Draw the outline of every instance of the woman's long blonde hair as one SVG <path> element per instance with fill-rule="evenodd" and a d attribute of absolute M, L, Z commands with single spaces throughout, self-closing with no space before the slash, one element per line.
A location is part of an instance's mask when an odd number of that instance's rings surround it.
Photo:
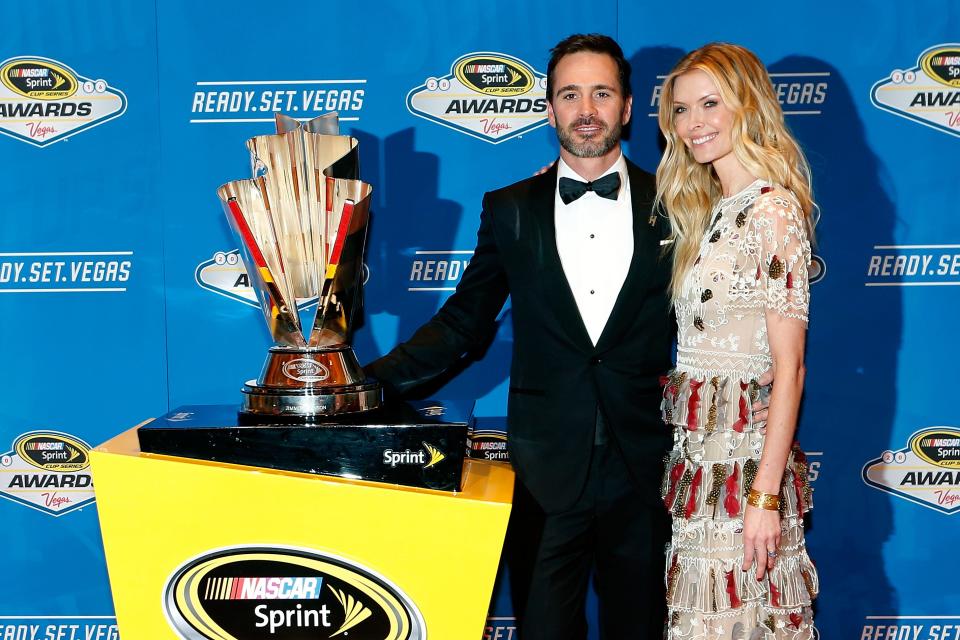
<path fill-rule="evenodd" d="M 665 80 L 660 98 L 658 119 L 660 129 L 666 141 L 666 147 L 656 172 L 657 184 L 656 204 L 664 208 L 671 222 L 674 241 L 671 287 L 672 297 L 676 300 L 683 280 L 697 258 L 701 240 L 708 227 L 712 207 L 722 195 L 721 184 L 711 165 L 698 163 L 677 134 L 674 124 L 674 80 L 690 70 L 702 70 L 713 80 L 724 104 L 733 112 L 732 145 L 735 156 L 746 170 L 758 178 L 781 185 L 794 193 L 803 212 L 812 239 L 812 216 L 814 207 L 809 166 L 801 149 L 786 127 L 783 114 L 767 71 L 754 53 L 740 46 L 727 43 L 710 43 L 689 53 L 678 62 Z"/>

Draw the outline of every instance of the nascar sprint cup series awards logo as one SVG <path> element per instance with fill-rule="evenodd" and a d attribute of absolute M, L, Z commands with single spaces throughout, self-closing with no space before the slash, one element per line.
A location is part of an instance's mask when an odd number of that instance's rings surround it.
<path fill-rule="evenodd" d="M 871 92 L 871 100 L 876 107 L 935 129 L 960 137 L 960 43 L 937 45 L 926 50 L 918 57 L 917 66 L 907 69 L 894 69 L 889 76 L 875 83 Z"/>
<path fill-rule="evenodd" d="M 200 287 L 253 307 L 259 308 L 259 302 L 253 289 L 250 284 L 249 277 L 240 257 L 238 249 L 227 251 L 217 251 L 212 258 L 201 263 L 196 267 L 194 275 L 196 282 Z"/>
<path fill-rule="evenodd" d="M 75 436 L 53 431 L 34 431 L 20 435 L 14 442 L 12 450 L 0 456 L 0 496 L 57 517 L 95 501 L 89 458 L 90 446 Z"/>
<path fill-rule="evenodd" d="M 202 288 L 230 299 L 260 309 L 260 303 L 250 283 L 250 279 L 239 254 L 239 248 L 226 251 L 216 251 L 211 259 L 203 261 L 195 268 L 194 277 L 196 284 Z M 298 310 L 305 310 L 317 303 L 316 297 L 298 300 L 297 305 Z M 361 267 L 362 284 L 366 285 L 369 279 L 369 269 L 365 262 Z M 0 273 L 0 284 L 2 284 L 2 273 Z"/>
<path fill-rule="evenodd" d="M 475 52 L 464 55 L 453 63 L 449 74 L 441 77 L 428 77 L 424 84 L 412 89 L 407 96 L 407 108 L 413 114 L 468 135 L 495 144 L 499 143 L 546 125 L 546 75 L 536 71 L 525 62 L 509 55 L 493 52 Z"/>
<path fill-rule="evenodd" d="M 122 92 L 109 86 L 105 80 L 83 77 L 62 62 L 37 56 L 22 56 L 8 59 L 0 63 L 0 132 L 39 147 L 43 147 L 123 115 L 128 101 Z"/>
<path fill-rule="evenodd" d="M 164 611 L 170 625 L 184 640 L 293 640 L 303 638 L 348 638 L 352 640 L 427 640 L 426 628 L 421 613 L 407 596 L 385 578 L 358 564 L 313 550 L 267 546 L 245 546 L 214 550 L 185 563 L 170 576 L 164 588 Z"/>
<path fill-rule="evenodd" d="M 865 483 L 877 489 L 946 514 L 953 514 L 960 511 L 960 429 L 949 427 L 932 427 L 915 432 L 908 440 L 907 446 L 897 451 L 884 451 L 879 458 L 867 462 L 862 471 L 862 477 Z"/>

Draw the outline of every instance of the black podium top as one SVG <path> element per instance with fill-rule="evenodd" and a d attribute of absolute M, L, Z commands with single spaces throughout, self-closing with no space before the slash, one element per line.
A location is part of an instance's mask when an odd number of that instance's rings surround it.
<path fill-rule="evenodd" d="M 471 415 L 455 402 L 422 401 L 414 403 L 394 402 L 372 411 L 341 415 L 309 424 L 239 424 L 235 405 L 192 405 L 180 407 L 138 428 L 138 438 L 143 452 L 382 482 L 449 491 L 458 491 Z"/>

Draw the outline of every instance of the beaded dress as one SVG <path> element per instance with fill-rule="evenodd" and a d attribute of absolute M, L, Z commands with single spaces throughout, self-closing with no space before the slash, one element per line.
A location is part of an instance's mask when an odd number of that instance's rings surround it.
<path fill-rule="evenodd" d="M 695 264 L 685 278 L 675 308 L 679 328 L 677 366 L 664 380 L 663 418 L 674 429 L 674 446 L 668 457 L 661 496 L 673 516 L 673 535 L 667 558 L 668 640 L 715 640 L 808 639 L 814 637 L 811 604 L 818 591 L 818 576 L 804 546 L 803 515 L 812 507 L 805 455 L 796 444 L 789 455 L 780 493 L 781 546 L 773 569 L 759 582 L 754 569 L 742 572 L 744 499 L 754 480 L 765 440 L 751 414 L 751 404 L 762 392 L 755 379 L 772 365 L 764 311 L 808 321 L 810 244 L 797 201 L 789 190 L 758 180 L 737 194 L 717 202 Z"/>

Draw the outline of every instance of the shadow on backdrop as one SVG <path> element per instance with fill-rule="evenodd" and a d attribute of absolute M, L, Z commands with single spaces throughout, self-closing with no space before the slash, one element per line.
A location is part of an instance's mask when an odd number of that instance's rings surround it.
<path fill-rule="evenodd" d="M 675 47 L 660 46 L 644 48 L 635 53 L 630 59 L 632 71 L 633 110 L 631 127 L 625 140 L 625 153 L 635 163 L 650 173 L 655 173 L 664 147 L 664 142 L 658 128 L 656 115 L 659 102 L 659 86 L 662 81 L 658 76 L 666 75 L 676 62 L 684 55 L 684 51 Z"/>
<path fill-rule="evenodd" d="M 385 138 L 381 147 L 377 138 L 368 134 L 355 132 L 361 143 L 361 163 L 364 178 L 375 186 L 371 227 L 366 253 L 370 276 L 365 289 L 364 329 L 355 335 L 354 344 L 362 364 L 374 359 L 408 338 L 439 309 L 450 293 L 443 291 L 408 291 L 413 287 L 453 287 L 458 279 L 431 281 L 410 281 L 415 260 L 468 260 L 470 255 L 418 255 L 416 251 L 449 251 L 474 246 L 473 238 L 463 248 L 455 243 L 460 225 L 479 227 L 480 202 L 463 221 L 464 211 L 458 203 L 438 196 L 439 156 L 415 150 L 414 128 L 408 128 Z M 415 390 L 411 397 L 448 399 L 463 403 L 472 403 L 504 382 L 508 378 L 512 339 L 508 309 L 498 321 L 498 329 L 483 348 L 471 354 L 445 374 Z M 373 335 L 375 329 L 380 336 L 392 335 L 388 344 L 378 344 Z"/>
<path fill-rule="evenodd" d="M 789 56 L 769 66 L 771 73 L 829 72 L 827 98 L 819 105 L 791 105 L 789 88 L 786 93 L 784 110 L 821 110 L 823 115 L 788 115 L 786 120 L 802 145 L 812 167 L 815 198 L 822 210 L 814 252 L 827 265 L 822 280 L 812 285 L 812 305 L 807 354 L 806 395 L 800 441 L 807 451 L 823 451 L 820 474 L 815 483 L 815 508 L 808 541 L 822 580 L 817 626 L 830 637 L 859 637 L 867 615 L 896 615 L 899 610 L 896 594 L 884 568 L 884 546 L 893 532 L 891 497 L 866 487 L 860 479 L 862 464 L 890 446 L 897 405 L 896 379 L 903 324 L 902 290 L 898 287 L 870 288 L 864 286 L 867 265 L 875 245 L 894 245 L 897 214 L 885 168 L 869 145 L 849 87 L 838 69 L 825 60 L 803 56 Z M 775 76 L 775 82 L 792 82 Z"/>

